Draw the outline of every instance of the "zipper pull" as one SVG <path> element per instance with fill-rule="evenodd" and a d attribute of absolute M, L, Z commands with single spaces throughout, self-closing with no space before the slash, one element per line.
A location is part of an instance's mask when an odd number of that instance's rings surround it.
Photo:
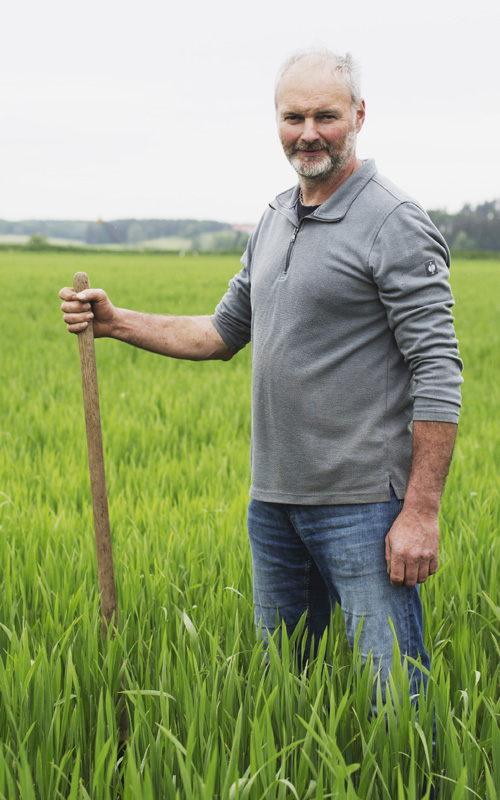
<path fill-rule="evenodd" d="M 287 253 L 285 266 L 284 271 L 285 275 L 288 271 L 292 251 L 298 231 L 300 226 L 294 227 L 294 229 L 289 245 Z"/>

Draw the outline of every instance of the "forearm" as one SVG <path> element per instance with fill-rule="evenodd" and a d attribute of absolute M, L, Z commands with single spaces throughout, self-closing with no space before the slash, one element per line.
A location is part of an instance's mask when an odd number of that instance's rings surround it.
<path fill-rule="evenodd" d="M 228 360 L 234 355 L 227 347 L 214 326 L 210 316 L 169 316 L 148 314 L 125 309 L 115 309 L 116 313 L 111 324 L 102 334 L 148 351 L 174 358 L 198 361 L 215 359 Z"/>
<path fill-rule="evenodd" d="M 457 424 L 446 422 L 414 421 L 413 428 L 412 463 L 404 504 L 404 509 L 437 516 L 441 499 L 453 452 L 456 435 Z"/>
<path fill-rule="evenodd" d="M 409 586 L 425 582 L 430 575 L 436 572 L 438 565 L 439 534 L 438 517 L 440 502 L 453 451 L 457 427 L 455 423 L 420 421 L 413 421 L 413 444 L 412 465 L 403 508 L 386 537 L 386 555 L 387 569 L 391 582 L 395 586 L 405 585 Z"/>
<path fill-rule="evenodd" d="M 70 333 L 77 334 L 84 330 L 92 321 L 95 338 L 108 337 L 116 339 L 155 353 L 175 358 L 199 361 L 212 359 L 229 360 L 234 354 L 227 346 L 213 324 L 210 316 L 167 316 L 148 314 L 115 307 L 103 289 L 90 289 L 77 293 L 71 287 L 65 287 L 58 292 L 62 302 L 63 318 Z"/>

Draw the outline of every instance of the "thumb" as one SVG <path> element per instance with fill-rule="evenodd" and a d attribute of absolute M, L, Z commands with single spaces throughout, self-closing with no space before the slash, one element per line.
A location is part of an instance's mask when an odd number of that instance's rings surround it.
<path fill-rule="evenodd" d="M 76 299 L 77 299 L 83 302 L 98 302 L 108 300 L 107 293 L 103 290 L 98 288 L 96 289 L 91 289 L 89 288 L 76 294 Z"/>

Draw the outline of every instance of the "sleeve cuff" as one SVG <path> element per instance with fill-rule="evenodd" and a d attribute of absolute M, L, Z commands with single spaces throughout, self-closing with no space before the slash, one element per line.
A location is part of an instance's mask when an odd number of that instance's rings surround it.
<path fill-rule="evenodd" d="M 414 401 L 413 418 L 414 421 L 429 421 L 458 423 L 459 419 L 460 408 L 457 404 L 442 400 L 434 399 L 430 400 L 426 398 L 416 397 Z"/>

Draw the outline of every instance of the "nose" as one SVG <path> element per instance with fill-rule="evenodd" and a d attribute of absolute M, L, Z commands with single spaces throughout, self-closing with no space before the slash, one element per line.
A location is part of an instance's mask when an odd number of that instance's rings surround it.
<path fill-rule="evenodd" d="M 317 124 L 315 120 L 310 118 L 305 118 L 301 135 L 301 139 L 305 142 L 310 143 L 320 139 L 317 128 Z"/>

